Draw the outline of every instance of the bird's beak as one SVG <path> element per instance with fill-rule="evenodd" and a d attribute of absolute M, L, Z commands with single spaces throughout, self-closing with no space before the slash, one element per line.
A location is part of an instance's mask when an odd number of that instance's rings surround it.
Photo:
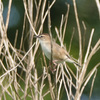
<path fill-rule="evenodd" d="M 39 35 L 36 36 L 35 34 L 34 38 L 39 38 Z"/>

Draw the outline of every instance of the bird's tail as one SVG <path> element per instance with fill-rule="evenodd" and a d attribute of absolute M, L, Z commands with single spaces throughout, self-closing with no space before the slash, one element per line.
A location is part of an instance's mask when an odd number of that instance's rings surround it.
<path fill-rule="evenodd" d="M 76 62 L 74 62 L 75 65 L 81 67 L 81 65 L 80 65 Z"/>
<path fill-rule="evenodd" d="M 69 58 L 65 61 L 69 61 L 67 62 L 72 63 L 79 67 L 81 67 L 81 65 L 73 58 L 69 56 L 66 56 Z"/>

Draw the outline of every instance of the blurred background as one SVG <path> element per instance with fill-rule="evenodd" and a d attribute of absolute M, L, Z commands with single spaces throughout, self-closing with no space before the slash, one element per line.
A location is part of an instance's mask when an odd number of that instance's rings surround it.
<path fill-rule="evenodd" d="M 63 13 L 65 15 L 67 11 L 67 7 L 66 4 L 67 2 L 70 6 L 68 21 L 65 38 L 64 44 L 65 43 L 68 50 L 69 44 L 73 30 L 74 27 L 75 29 L 75 31 L 73 41 L 75 42 L 72 42 L 72 48 L 70 52 L 71 55 L 76 58 L 78 57 L 78 37 L 77 27 L 75 17 L 74 11 L 73 4 L 72 0 L 56 0 L 56 2 L 52 8 L 51 11 L 51 28 L 53 37 L 56 37 L 55 30 L 55 26 L 59 28 L 60 26 L 61 18 Z M 89 38 L 92 28 L 96 29 L 95 30 L 92 43 L 92 46 L 94 46 L 96 42 L 100 39 L 100 22 L 98 10 L 96 5 L 95 0 L 76 0 L 77 8 L 80 22 L 82 35 L 83 37 L 85 33 L 85 44 L 84 51 L 83 55 L 86 51 L 87 47 Z M 12 44 L 14 43 L 15 35 L 17 29 L 18 31 L 18 39 L 20 40 L 21 35 L 23 26 L 24 12 L 23 0 L 12 0 L 12 5 L 11 9 L 9 25 L 8 30 L 8 37 Z M 99 65 L 97 75 L 94 85 L 93 92 L 91 100 L 100 100 L 100 70 Z M 88 71 L 94 67 L 99 61 L 100 63 L 100 49 L 92 59 L 89 65 L 88 70 Z M 88 100 L 88 98 L 90 90 L 91 82 L 93 80 L 90 80 L 84 91 L 84 93 L 81 99 L 82 100 Z M 4 5 L 4 13 L 3 11 L 4 22 L 6 22 L 6 18 L 8 9 L 8 4 L 9 0 L 2 0 Z M 44 32 L 48 32 L 47 23 L 48 22 L 45 22 L 44 27 Z M 84 31 L 84 28 L 82 22 L 83 20 L 86 26 L 86 31 Z M 66 100 L 66 94 L 65 94 L 63 95 L 62 96 L 62 100 Z M 19 45 L 20 44 L 17 44 L 17 48 Z M 48 0 L 51 1 L 53 0 Z"/>

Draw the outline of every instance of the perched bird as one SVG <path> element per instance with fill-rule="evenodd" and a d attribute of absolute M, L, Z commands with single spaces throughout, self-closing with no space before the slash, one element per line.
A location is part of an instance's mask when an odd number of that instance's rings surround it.
<path fill-rule="evenodd" d="M 39 42 L 46 57 L 50 60 L 51 60 L 51 56 L 54 63 L 61 63 L 65 61 L 68 62 L 72 63 L 78 66 L 81 66 L 79 64 L 72 59 L 66 50 L 59 45 L 53 41 L 51 43 L 51 38 L 49 34 L 43 33 L 45 34 L 43 34 L 36 36 L 39 40 Z M 51 55 L 52 52 L 52 57 Z"/>

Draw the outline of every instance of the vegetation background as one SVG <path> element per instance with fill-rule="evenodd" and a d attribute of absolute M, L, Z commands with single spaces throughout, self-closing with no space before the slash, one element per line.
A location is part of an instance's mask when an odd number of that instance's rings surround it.
<path fill-rule="evenodd" d="M 1 46 L 2 35 L 0 35 L 0 91 L 1 92 L 0 97 L 1 100 L 13 100 L 17 100 L 16 99 L 20 100 L 24 99 L 25 100 L 52 100 L 64 100 L 68 99 L 69 100 L 73 100 L 71 99 L 76 97 L 74 97 L 76 90 L 73 85 L 71 91 L 68 87 L 68 92 L 62 84 L 64 84 L 60 78 L 58 83 L 55 83 L 55 76 L 49 71 L 50 74 L 47 74 L 47 72 L 45 72 L 46 64 L 49 65 L 48 60 L 47 58 L 45 64 L 45 59 L 40 48 L 37 40 L 35 39 L 30 39 L 35 36 L 34 35 L 35 33 L 32 28 L 26 14 L 25 13 L 26 9 L 25 8 L 25 1 L 27 2 L 28 11 L 31 21 L 34 26 L 35 31 L 40 34 L 41 32 L 50 33 L 49 30 L 48 26 L 52 25 L 51 26 L 50 30 L 51 28 L 52 37 L 55 38 L 56 42 L 62 46 L 63 46 L 68 50 L 69 50 L 70 44 L 71 43 L 71 47 L 70 51 L 70 55 L 75 58 L 78 59 L 80 50 L 79 49 L 79 31 L 77 27 L 76 17 L 75 15 L 73 3 L 74 0 L 46 0 L 41 1 L 41 5 L 44 4 L 45 8 L 45 12 L 50 10 L 50 17 L 51 21 L 52 22 L 48 21 L 49 17 L 46 17 L 43 25 L 41 30 L 39 29 L 42 24 L 42 21 L 45 14 L 42 16 L 41 12 L 42 6 L 38 8 L 39 1 L 37 0 L 30 0 L 30 3 L 28 0 L 0 0 L 3 4 L 3 19 L 5 26 L 7 26 L 6 35 L 7 35 L 8 43 L 6 40 L 10 53 L 7 52 L 6 44 L 5 43 Z M 78 17 L 81 31 L 82 41 L 82 50 L 83 57 L 82 62 L 84 62 L 85 54 L 86 54 L 89 41 L 90 37 L 93 31 L 93 35 L 90 49 L 90 53 L 98 40 L 98 45 L 96 49 L 96 54 L 92 56 L 91 60 L 89 62 L 86 73 L 86 77 L 90 71 L 91 73 L 95 67 L 93 74 L 89 74 L 91 77 L 88 82 L 84 88 L 84 90 L 81 96 L 81 100 L 88 100 L 88 98 L 92 100 L 99 100 L 100 98 L 100 43 L 100 17 L 99 13 L 100 13 L 96 4 L 96 0 L 77 0 L 74 2 L 76 2 Z M 65 71 L 66 73 L 66 77 L 68 77 L 64 80 L 67 81 L 71 78 L 73 83 L 77 83 L 75 79 L 74 80 L 74 76 L 70 71 Z M 8 27 L 6 22 L 7 20 L 8 6 L 9 8 L 10 1 L 12 2 L 11 5 L 11 9 L 9 18 L 9 22 Z M 68 63 L 68 65 L 75 74 L 78 80 L 77 74 L 77 70 L 73 65 Z M 67 24 L 65 35 L 63 34 L 64 30 L 64 24 L 67 19 Z M 31 12 L 31 1 L 35 2 L 34 3 L 32 15 L 30 14 Z M 50 5 L 54 1 L 55 1 L 51 8 L 49 10 L 48 9 L 48 1 L 50 1 Z M 59 87 L 62 86 L 61 90 L 56 95 L 56 87 Z M 64 36 L 64 40 L 60 41 L 61 37 L 60 32 Z M 66 87 L 71 86 L 67 84 L 72 84 L 70 82 L 66 83 Z M 39 9 L 39 14 L 36 21 L 36 16 Z M 49 82 L 51 82 L 52 86 L 51 84 L 52 89 L 50 91 L 50 85 Z M 88 78 L 84 78 L 84 82 L 82 83 L 85 83 Z M 17 68 L 13 70 L 13 68 L 15 68 L 17 64 L 19 64 Z M 59 66 L 58 72 L 60 75 L 60 68 Z M 68 17 L 64 17 L 67 15 L 68 13 Z M 71 38 L 72 40 L 72 44 L 71 42 Z M 8 71 L 12 69 L 12 71 Z M 67 73 L 69 72 L 72 74 Z M 49 25 L 47 24 L 50 23 Z M 61 26 L 62 23 L 62 28 Z M 57 95 L 60 94 L 59 96 Z M 54 94 L 54 99 L 53 97 Z"/>

